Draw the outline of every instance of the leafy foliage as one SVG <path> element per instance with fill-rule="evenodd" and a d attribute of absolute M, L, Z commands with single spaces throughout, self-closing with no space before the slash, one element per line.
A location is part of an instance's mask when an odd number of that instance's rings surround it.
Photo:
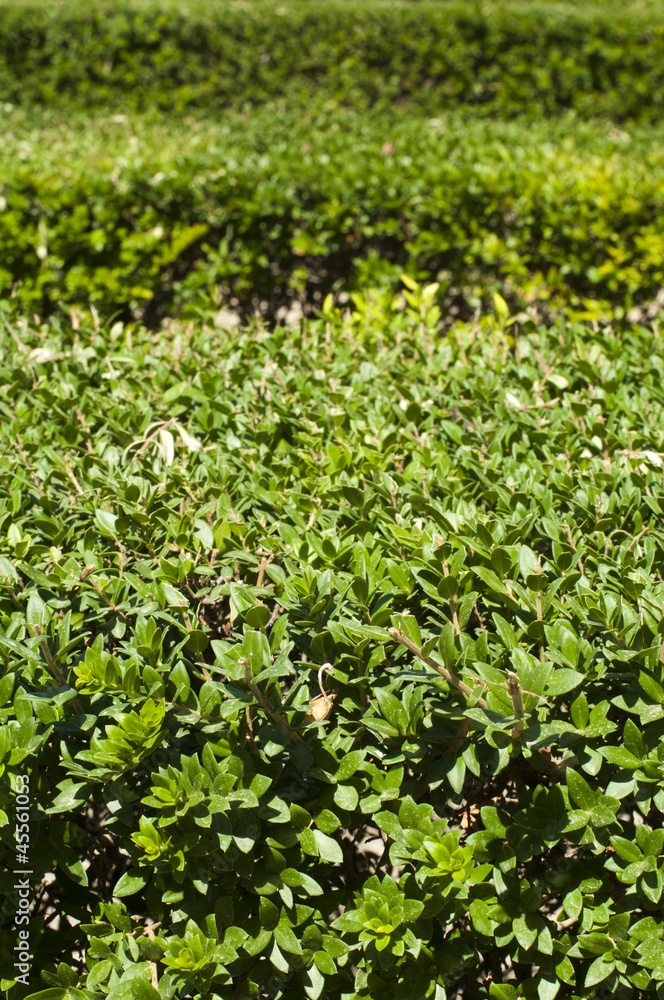
<path fill-rule="evenodd" d="M 660 121 L 664 31 L 660 3 L 557 4 L 548 2 L 479 3 L 342 0 L 322 5 L 305 1 L 234 3 L 112 2 L 54 4 L 3 2 L 0 30 L 0 98 L 14 102 L 89 107 L 110 104 L 120 111 L 151 105 L 173 112 L 192 107 L 213 109 L 238 104 L 259 105 L 266 100 L 318 92 L 350 106 L 389 106 L 398 100 L 427 115 L 464 105 L 483 115 L 548 114 L 571 108 L 583 115 L 603 115 L 619 120 Z"/>
<path fill-rule="evenodd" d="M 43 998 L 236 997 L 581 998 L 661 994 L 664 778 L 662 449 L 662 351 L 659 330 L 513 321 L 501 299 L 495 313 L 441 336 L 421 311 L 427 292 L 408 279 L 406 309 L 387 313 L 377 306 L 283 330 L 254 327 L 229 336 L 199 324 L 173 325 L 157 339 L 138 324 L 99 326 L 91 316 L 31 325 L 5 304 L 0 349 L 0 517 L 6 552 L 0 559 L 0 807 L 9 815 L 19 767 L 31 775 L 35 879 L 54 871 L 56 880 L 42 886 L 33 921 L 35 964 L 46 980 Z M 10 825 L 2 838 L 5 929 L 13 916 Z M 2 936 L 3 967 L 11 967 L 10 946 Z M 26 995 L 5 980 L 10 999 Z"/>
<path fill-rule="evenodd" d="M 0 18 L 0 538 L 0 954 L 7 1000 L 302 1000 L 526 1000 L 664 997 L 664 802 L 663 361 L 657 317 L 663 303 L 662 146 L 658 121 L 664 23 L 657 3 L 481 3 L 342 0 L 268 2 L 39 4 L 10 0 Z M 14 980 L 18 796 L 29 775 L 32 976 L 30 986 Z"/>
<path fill-rule="evenodd" d="M 402 303 L 400 274 L 405 270 L 416 280 L 436 286 L 432 299 L 446 323 L 492 304 L 496 289 L 514 309 L 537 305 L 541 317 L 564 310 L 578 318 L 624 317 L 631 309 L 656 310 L 664 278 L 662 139 L 636 128 L 633 137 L 608 125 L 582 126 L 572 117 L 555 124 L 467 123 L 460 117 L 425 122 L 397 112 L 390 117 L 327 110 L 318 103 L 305 112 L 297 107 L 280 116 L 274 106 L 251 120 L 231 115 L 222 126 L 207 120 L 174 123 L 146 117 L 65 120 L 59 129 L 52 123 L 8 112 L 0 203 L 0 289 L 18 298 L 24 308 L 44 317 L 64 303 L 95 306 L 102 314 L 138 318 L 153 328 L 174 313 L 193 319 L 214 311 L 278 319 L 296 304 L 308 312 L 321 308 L 328 294 L 366 296 L 368 289 L 384 293 L 383 307 L 388 313 Z"/>

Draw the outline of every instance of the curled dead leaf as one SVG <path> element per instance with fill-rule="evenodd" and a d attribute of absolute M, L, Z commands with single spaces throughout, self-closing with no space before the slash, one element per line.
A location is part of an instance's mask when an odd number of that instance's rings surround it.
<path fill-rule="evenodd" d="M 309 703 L 310 709 L 306 714 L 303 720 L 303 724 L 307 725 L 313 722 L 318 722 L 323 721 L 329 717 L 334 706 L 334 702 L 337 697 L 336 693 L 325 696 L 319 695 L 311 699 Z"/>
<path fill-rule="evenodd" d="M 332 673 L 334 672 L 333 668 L 330 663 L 325 663 L 320 669 L 318 673 L 318 681 L 321 693 L 309 700 L 309 710 L 306 714 L 303 720 L 303 725 L 308 725 L 313 722 L 321 722 L 328 718 L 331 713 L 334 706 L 334 702 L 337 697 L 336 693 L 328 694 L 325 690 L 322 683 L 322 676 L 325 671 Z"/>

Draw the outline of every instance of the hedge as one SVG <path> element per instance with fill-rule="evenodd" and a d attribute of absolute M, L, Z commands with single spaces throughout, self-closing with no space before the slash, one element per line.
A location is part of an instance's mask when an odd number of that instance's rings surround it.
<path fill-rule="evenodd" d="M 87 108 L 104 105 L 136 110 L 153 105 L 170 111 L 191 107 L 215 109 L 316 92 L 353 106 L 385 106 L 404 101 L 428 115 L 464 105 L 486 115 L 546 114 L 572 108 L 585 116 L 603 115 L 618 120 L 658 121 L 663 107 L 664 21 L 658 4 L 635 9 L 631 4 L 554 5 L 546 3 L 495 4 L 380 2 L 373 0 L 320 4 L 287 0 L 278 4 L 137 4 L 125 1 L 112 4 L 4 3 L 0 23 L 0 100 Z"/>
<path fill-rule="evenodd" d="M 662 143 L 659 133 L 630 135 L 606 126 L 581 126 L 572 116 L 557 126 L 466 122 L 453 116 L 428 122 L 317 110 L 298 123 L 292 110 L 275 122 L 270 109 L 248 121 L 241 117 L 222 127 L 209 122 L 152 123 L 140 117 L 73 120 L 64 136 L 56 128 L 28 130 L 21 115 L 8 117 L 0 194 L 0 291 L 42 317 L 63 305 L 94 305 L 103 315 L 140 316 L 152 327 L 168 314 L 194 317 L 214 304 L 250 315 L 261 309 L 271 318 L 297 301 L 319 309 L 328 293 L 356 293 L 367 287 L 397 291 L 400 272 L 440 283 L 439 302 L 446 315 L 470 316 L 495 288 L 516 307 L 536 303 L 543 309 L 569 308 L 578 316 L 616 316 L 653 302 L 664 283 Z"/>
<path fill-rule="evenodd" d="M 609 329 L 513 323 L 499 299 L 497 318 L 441 338 L 433 332 L 432 291 L 408 283 L 405 313 L 310 323 L 299 331 L 256 327 L 230 337 L 190 323 L 159 338 L 136 326 L 53 323 L 34 327 L 4 306 L 0 350 L 0 528 L 7 542 L 0 560 L 0 755 L 2 968 L 13 969 L 17 797 L 29 786 L 30 883 L 39 890 L 30 925 L 33 977 L 26 989 L 3 979 L 8 998 L 298 998 L 568 998 L 661 996 L 664 986 L 664 787 L 662 347 L 657 331 L 636 327 L 619 337 Z"/>

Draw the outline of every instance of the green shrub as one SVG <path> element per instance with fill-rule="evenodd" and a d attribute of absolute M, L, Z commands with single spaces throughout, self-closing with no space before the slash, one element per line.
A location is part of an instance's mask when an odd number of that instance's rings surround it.
<path fill-rule="evenodd" d="M 513 322 L 499 298 L 496 318 L 437 337 L 432 292 L 409 283 L 406 311 L 388 316 L 370 299 L 356 316 L 267 333 L 259 327 L 229 337 L 199 326 L 174 326 L 158 340 L 137 326 L 52 323 L 35 329 L 5 309 L 0 345 L 0 529 L 7 542 L 0 563 L 0 806 L 7 818 L 2 829 L 2 969 L 12 970 L 16 794 L 29 775 L 32 885 L 53 871 L 56 880 L 43 885 L 31 925 L 34 974 L 44 973 L 43 998 L 383 998 L 661 996 L 664 981 L 662 899 L 664 881 L 662 428 L 664 424 L 661 336 L 635 327 L 619 338 L 609 329 Z M 9 1000 L 37 992 L 4 979 Z"/>
<path fill-rule="evenodd" d="M 93 4 L 4 3 L 0 25 L 0 99 L 24 103 L 67 104 L 84 108 L 112 103 L 118 110 L 157 106 L 174 111 L 189 107 L 216 108 L 316 92 L 351 105 L 387 105 L 405 101 L 429 115 L 463 106 L 489 114 L 549 113 L 571 108 L 583 115 L 604 115 L 621 120 L 658 121 L 662 110 L 662 67 L 664 63 L 664 23 L 659 5 L 589 4 L 559 6 L 546 3 L 495 4 L 380 2 L 307 3 L 290 1 L 277 4 Z"/>
<path fill-rule="evenodd" d="M 177 311 L 186 318 L 233 301 L 246 316 L 262 307 L 270 317 L 296 300 L 320 308 L 328 292 L 359 292 L 368 287 L 397 291 L 402 270 L 423 281 L 438 279 L 440 308 L 468 316 L 497 288 L 515 307 L 530 303 L 596 318 L 650 303 L 664 284 L 662 145 L 658 133 L 649 139 L 638 129 L 634 138 L 607 126 L 583 127 L 572 118 L 557 126 L 467 122 L 454 118 L 426 122 L 318 111 L 297 125 L 292 111 L 276 122 L 267 114 L 231 121 L 225 130 L 209 122 L 177 122 L 167 138 L 163 121 L 75 121 L 77 140 L 55 129 L 29 131 L 22 117 L 9 116 L 0 199 L 0 289 L 42 317 L 63 303 L 92 304 L 105 315 L 142 315 L 148 326 Z"/>

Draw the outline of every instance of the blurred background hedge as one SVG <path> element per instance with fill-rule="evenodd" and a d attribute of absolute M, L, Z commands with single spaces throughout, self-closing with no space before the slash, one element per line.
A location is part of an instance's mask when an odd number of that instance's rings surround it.
<path fill-rule="evenodd" d="M 11 3 L 3 6 L 0 27 L 0 97 L 16 103 L 35 102 L 85 108 L 110 104 L 135 111 L 151 105 L 166 110 L 256 105 L 271 99 L 316 92 L 348 106 L 388 106 L 404 102 L 425 115 L 462 107 L 489 115 L 546 114 L 572 108 L 582 115 L 604 115 L 619 121 L 658 121 L 664 102 L 664 12 L 660 5 L 515 3 L 387 2 L 380 0 L 337 0 L 327 4 L 289 0 L 280 3 L 135 3 L 65 3 L 55 0 L 50 3 Z"/>

